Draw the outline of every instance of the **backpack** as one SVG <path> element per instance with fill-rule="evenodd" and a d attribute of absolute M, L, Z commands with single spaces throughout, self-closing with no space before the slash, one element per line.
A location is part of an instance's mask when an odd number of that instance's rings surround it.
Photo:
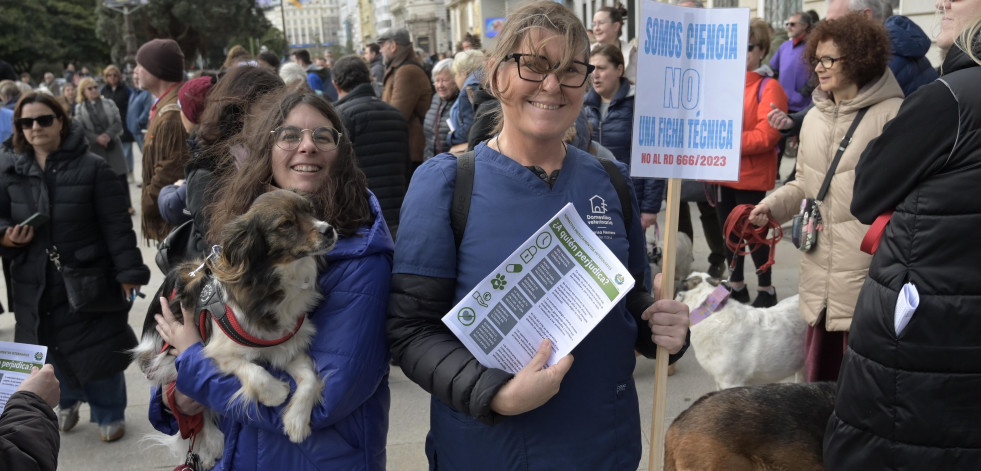
<path fill-rule="evenodd" d="M 475 171 L 475 154 L 473 150 L 457 156 L 457 173 L 451 209 L 451 227 L 453 231 L 456 247 L 459 250 L 465 230 L 470 208 Z M 618 196 L 625 220 L 625 227 L 628 233 L 630 232 L 633 212 L 626 179 L 612 160 L 601 158 L 597 158 L 606 170 Z"/>

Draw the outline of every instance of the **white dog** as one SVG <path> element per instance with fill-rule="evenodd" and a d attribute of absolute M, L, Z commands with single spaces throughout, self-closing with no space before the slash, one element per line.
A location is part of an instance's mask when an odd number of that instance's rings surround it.
<path fill-rule="evenodd" d="M 804 344 L 806 324 L 799 314 L 798 296 L 794 295 L 769 308 L 759 308 L 729 300 L 713 313 L 691 327 L 691 341 L 697 361 L 715 380 L 718 389 L 777 382 L 802 371 L 804 360 Z M 695 272 L 684 281 L 684 289 L 676 298 L 690 307 L 694 318 L 697 310 L 720 285 L 720 280 L 711 278 L 705 273 Z"/>

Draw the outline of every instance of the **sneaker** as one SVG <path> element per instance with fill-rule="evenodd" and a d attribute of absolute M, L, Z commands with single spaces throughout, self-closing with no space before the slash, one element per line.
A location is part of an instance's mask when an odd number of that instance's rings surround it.
<path fill-rule="evenodd" d="M 726 266 L 725 262 L 719 262 L 715 263 L 711 263 L 707 273 L 713 278 L 722 279 L 726 271 Z"/>
<path fill-rule="evenodd" d="M 759 308 L 766 308 L 771 307 L 777 304 L 777 297 L 775 291 L 771 294 L 770 292 L 761 290 L 757 292 L 757 298 L 753 301 L 752 306 Z"/>
<path fill-rule="evenodd" d="M 79 420 L 79 410 L 82 404 L 80 400 L 70 407 L 66 409 L 59 407 L 58 415 L 58 427 L 61 432 L 67 432 L 73 429 L 77 424 Z"/>
<path fill-rule="evenodd" d="M 749 303 L 750 299 L 748 291 L 745 286 L 741 289 L 732 289 L 728 298 L 744 304 Z"/>
<path fill-rule="evenodd" d="M 105 442 L 113 442 L 123 437 L 125 433 L 125 425 L 124 421 L 119 421 L 104 425 L 99 425 L 99 435 L 101 440 Z"/>

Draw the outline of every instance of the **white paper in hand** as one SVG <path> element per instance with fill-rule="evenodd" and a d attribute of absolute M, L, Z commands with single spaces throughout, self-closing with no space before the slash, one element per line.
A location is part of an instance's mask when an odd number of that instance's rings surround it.
<path fill-rule="evenodd" d="M 484 366 L 516 373 L 530 361 L 544 338 L 552 340 L 553 352 L 545 366 L 550 366 L 569 353 L 610 311 L 634 285 L 634 280 L 623 265 L 582 219 L 570 202 L 487 276 L 444 317 L 443 321 Z"/>
<path fill-rule="evenodd" d="M 894 326 L 896 335 L 899 336 L 906 327 L 919 304 L 919 296 L 916 287 L 911 283 L 906 283 L 900 292 L 896 303 L 894 317 Z"/>

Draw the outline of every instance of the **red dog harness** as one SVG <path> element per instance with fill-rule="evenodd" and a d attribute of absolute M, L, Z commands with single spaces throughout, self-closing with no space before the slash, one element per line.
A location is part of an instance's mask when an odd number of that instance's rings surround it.
<path fill-rule="evenodd" d="M 281 344 L 293 337 L 303 324 L 306 316 L 301 316 L 292 330 L 282 337 L 271 340 L 261 339 L 250 334 L 240 325 L 232 309 L 225 303 L 218 286 L 218 281 L 212 278 L 203 286 L 199 301 L 200 311 L 198 323 L 201 330 L 202 339 L 206 339 L 206 322 L 209 314 L 226 336 L 241 345 L 256 348 L 262 348 L 274 346 Z"/>

